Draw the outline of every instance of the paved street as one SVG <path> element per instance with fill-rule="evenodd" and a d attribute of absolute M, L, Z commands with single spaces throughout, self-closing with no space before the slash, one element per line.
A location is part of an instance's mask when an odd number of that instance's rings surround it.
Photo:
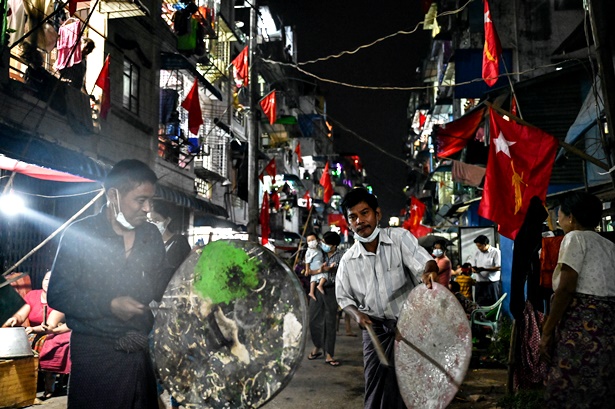
<path fill-rule="evenodd" d="M 360 337 L 350 337 L 343 335 L 338 335 L 336 346 L 336 358 L 341 361 L 341 365 L 337 367 L 329 367 L 322 358 L 311 361 L 307 359 L 311 346 L 310 341 L 306 348 L 303 360 L 288 386 L 284 389 L 270 402 L 265 407 L 269 409 L 321 409 L 337 407 L 352 408 L 363 408 L 363 390 L 364 386 L 363 375 L 361 342 Z M 449 408 L 461 409 L 478 408 L 495 408 L 497 400 L 505 394 L 506 370 L 500 369 L 470 369 L 461 390 Z M 40 407 L 44 409 L 66 409 L 66 396 L 61 396 L 42 401 Z M 358 329 L 355 325 L 354 330 L 359 333 Z M 168 399 L 163 400 L 168 404 Z"/>

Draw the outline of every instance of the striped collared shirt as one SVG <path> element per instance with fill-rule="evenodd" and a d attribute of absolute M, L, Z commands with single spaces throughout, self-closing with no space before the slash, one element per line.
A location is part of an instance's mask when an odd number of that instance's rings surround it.
<path fill-rule="evenodd" d="M 415 284 L 421 282 L 421 277 L 427 262 L 434 259 L 418 243 L 417 239 L 405 229 L 399 228 L 383 228 L 379 235 L 379 242 L 376 253 L 367 252 L 362 244 L 357 241 L 343 256 L 338 267 L 336 285 L 336 295 L 338 303 L 342 308 L 352 305 L 356 306 L 358 310 L 372 317 L 384 319 L 397 319 L 400 309 L 408 294 Z M 405 271 L 404 266 L 415 276 L 411 278 Z"/>

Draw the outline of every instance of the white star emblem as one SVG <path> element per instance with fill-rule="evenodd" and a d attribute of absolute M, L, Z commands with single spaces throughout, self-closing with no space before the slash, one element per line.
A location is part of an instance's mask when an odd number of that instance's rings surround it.
<path fill-rule="evenodd" d="M 488 11 L 484 13 L 484 23 L 492 23 L 492 20 L 490 18 L 490 11 Z"/>
<path fill-rule="evenodd" d="M 496 154 L 501 151 L 502 152 L 510 158 L 510 154 L 509 147 L 513 145 L 517 142 L 513 142 L 506 140 L 502 132 L 500 130 L 498 137 L 493 141 L 495 144 Z"/>
<path fill-rule="evenodd" d="M 411 210 L 412 211 L 416 211 L 418 208 L 418 206 L 416 205 L 412 205 Z"/>

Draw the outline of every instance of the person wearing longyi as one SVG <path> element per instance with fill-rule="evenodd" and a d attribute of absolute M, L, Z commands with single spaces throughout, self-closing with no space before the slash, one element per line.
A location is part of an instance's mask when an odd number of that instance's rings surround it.
<path fill-rule="evenodd" d="M 155 376 L 149 354 L 148 337 L 153 325 L 153 314 L 147 306 L 153 300 L 160 301 L 172 272 L 166 262 L 165 249 L 161 235 L 156 227 L 147 221 L 147 215 L 151 210 L 151 201 L 155 193 L 157 178 L 154 172 L 143 162 L 136 160 L 122 160 L 116 164 L 106 177 L 104 184 L 107 203 L 98 214 L 76 221 L 66 229 L 61 239 L 52 269 L 48 292 L 49 306 L 65 312 L 68 327 L 72 328 L 71 347 L 72 370 L 69 382 L 68 407 L 93 409 L 121 408 L 146 409 L 159 407 Z"/>
<path fill-rule="evenodd" d="M 419 245 L 417 240 L 409 231 L 399 228 L 379 228 L 381 213 L 376 197 L 363 188 L 357 188 L 347 193 L 342 203 L 343 212 L 350 228 L 354 233 L 355 243 L 343 256 L 339 264 L 336 279 L 336 293 L 338 304 L 359 323 L 362 329 L 364 362 L 365 392 L 364 408 L 368 409 L 377 408 L 387 409 L 406 408 L 399 390 L 394 368 L 384 365 L 378 355 L 379 346 L 385 355 L 386 361 L 393 363 L 394 343 L 396 336 L 396 323 L 403 303 L 412 289 L 421 281 L 431 288 L 431 282 L 437 282 L 438 266 L 428 252 Z M 376 345 L 371 339 L 368 328 L 372 329 L 378 339 Z"/>

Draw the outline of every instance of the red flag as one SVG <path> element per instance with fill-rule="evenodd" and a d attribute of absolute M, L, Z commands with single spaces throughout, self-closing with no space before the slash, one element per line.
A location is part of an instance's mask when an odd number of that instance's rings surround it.
<path fill-rule="evenodd" d="M 329 226 L 335 226 L 339 228 L 341 230 L 342 234 L 346 233 L 348 231 L 348 227 L 347 223 L 343 214 L 335 213 L 331 213 L 333 214 L 328 214 L 328 222 Z"/>
<path fill-rule="evenodd" d="M 260 105 L 263 111 L 269 120 L 269 123 L 273 125 L 276 121 L 277 117 L 277 106 L 275 90 L 268 94 L 260 101 Z"/>
<path fill-rule="evenodd" d="M 423 218 L 426 208 L 425 204 L 415 197 L 411 196 L 409 224 L 411 228 L 418 226 L 421 222 Z"/>
<path fill-rule="evenodd" d="M 490 147 L 484 186 L 484 190 L 478 213 L 483 217 L 499 224 L 499 231 L 501 235 L 514 240 L 523 222 L 532 197 L 537 196 L 543 201 L 545 200 L 558 143 L 556 138 L 539 129 L 507 120 L 493 110 L 490 110 Z"/>
<path fill-rule="evenodd" d="M 239 86 L 248 86 L 249 82 L 249 48 L 247 45 L 231 63 L 234 68 L 234 76 Z"/>
<path fill-rule="evenodd" d="M 419 129 L 423 129 L 424 125 L 426 121 L 426 115 L 423 114 L 419 112 Z"/>
<path fill-rule="evenodd" d="M 443 158 L 448 157 L 462 150 L 474 136 L 478 127 L 482 121 L 486 107 L 484 107 L 474 110 L 467 114 L 452 122 L 441 125 L 435 133 L 437 144 L 437 156 Z"/>
<path fill-rule="evenodd" d="M 300 143 L 298 142 L 295 149 L 295 154 L 296 152 L 298 162 L 299 164 L 302 163 L 302 159 Z"/>
<path fill-rule="evenodd" d="M 303 196 L 303 197 L 306 201 L 306 207 L 309 211 L 311 208 L 311 198 L 309 192 L 310 191 L 306 191 L 306 192 Z"/>
<path fill-rule="evenodd" d="M 424 236 L 433 231 L 433 229 L 429 227 L 420 224 L 410 229 L 411 233 L 417 238 L 423 237 Z"/>
<path fill-rule="evenodd" d="M 517 102 L 515 96 L 516 95 L 512 95 L 511 100 L 511 108 L 510 113 L 511 111 L 512 115 L 519 117 L 518 112 Z"/>
<path fill-rule="evenodd" d="M 280 209 L 280 198 L 278 193 L 275 189 L 271 194 L 271 200 L 273 203 L 276 211 Z"/>
<path fill-rule="evenodd" d="M 276 166 L 275 158 L 272 158 L 268 164 L 266 166 L 259 176 L 260 181 L 263 182 L 263 177 L 266 172 L 270 177 L 275 177 L 277 173 Z"/>
<path fill-rule="evenodd" d="M 107 55 L 105 62 L 101 71 L 95 83 L 95 85 L 102 89 L 101 101 L 101 105 L 100 118 L 106 119 L 111 105 L 110 102 L 110 80 L 109 71 L 110 59 L 110 55 Z"/>
<path fill-rule="evenodd" d="M 260 217 L 261 231 L 261 243 L 264 245 L 269 242 L 268 238 L 270 231 L 270 225 L 269 221 L 270 217 L 269 212 L 269 195 L 265 190 L 261 207 Z"/>
<path fill-rule="evenodd" d="M 484 0 L 484 26 L 485 38 L 483 58 L 482 77 L 489 87 L 491 87 L 497 82 L 499 73 L 499 58 L 502 52 L 500 41 L 492 21 L 488 1 Z"/>
<path fill-rule="evenodd" d="M 204 123 L 203 119 L 202 114 L 198 92 L 198 79 L 195 78 L 194 84 L 185 99 L 182 103 L 181 106 L 188 111 L 188 124 L 189 130 L 193 135 L 198 135 L 198 131 L 200 126 Z"/>
<path fill-rule="evenodd" d="M 325 203 L 329 203 L 331 198 L 333 194 L 333 188 L 329 172 L 329 162 L 327 162 L 324 169 L 321 177 L 319 183 L 323 186 L 324 190 L 323 195 L 323 200 Z"/>

